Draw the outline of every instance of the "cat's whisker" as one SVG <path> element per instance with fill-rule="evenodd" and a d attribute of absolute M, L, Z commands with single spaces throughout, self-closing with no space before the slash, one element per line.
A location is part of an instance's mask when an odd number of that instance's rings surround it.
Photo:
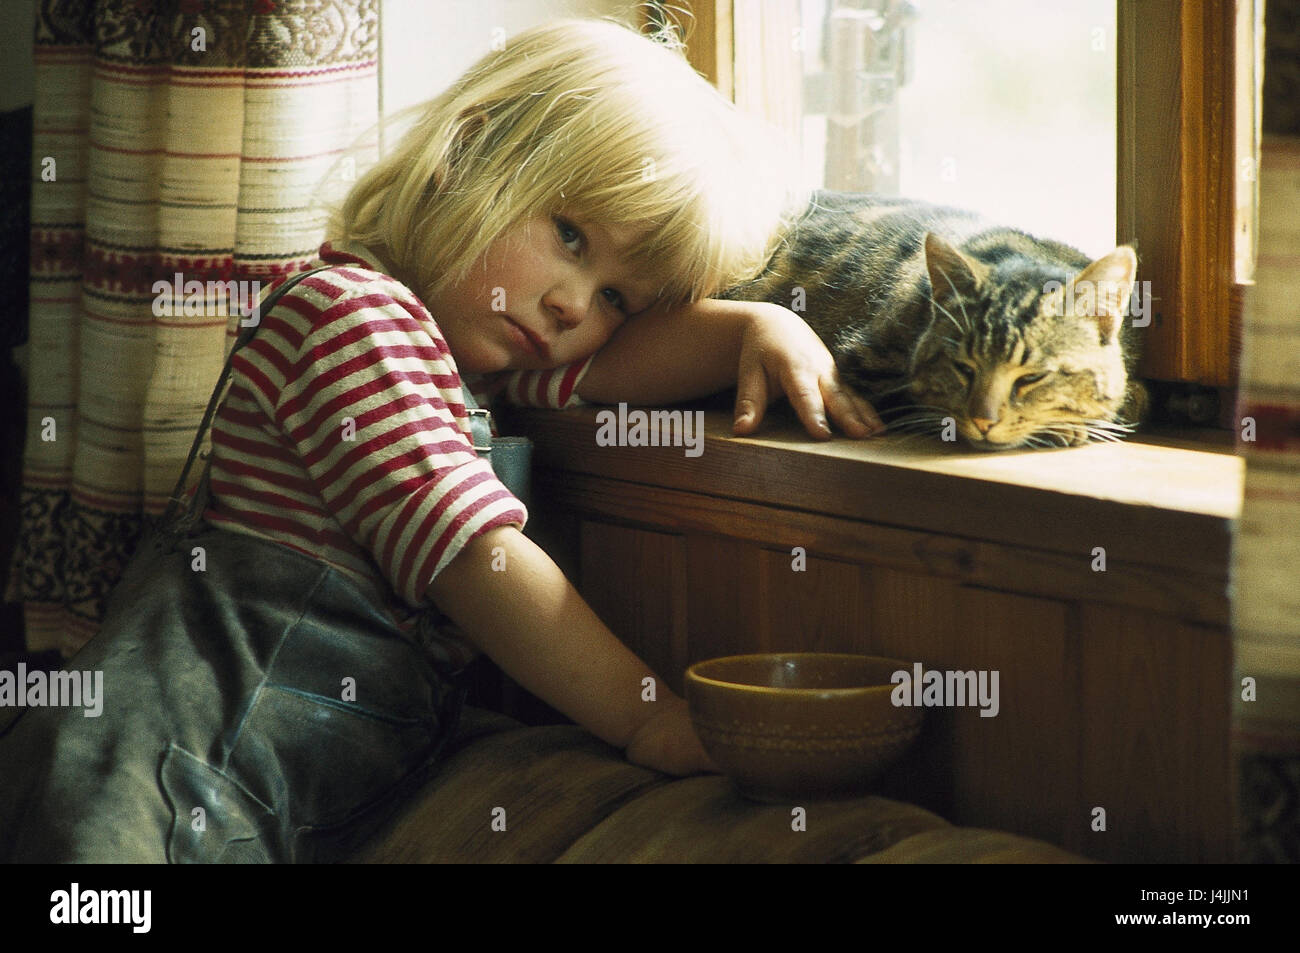
<path fill-rule="evenodd" d="M 897 405 L 890 410 L 917 408 L 935 411 L 949 416 L 953 415 L 951 410 L 942 406 L 918 403 Z"/>
<path fill-rule="evenodd" d="M 929 414 L 916 414 L 888 424 L 889 432 L 906 434 L 925 435 L 931 436 L 939 434 L 943 428 L 942 418 Z"/>
<path fill-rule="evenodd" d="M 930 302 L 951 321 L 964 338 L 969 332 L 968 328 L 963 326 L 950 312 L 931 295 L 929 297 Z"/>
<path fill-rule="evenodd" d="M 923 429 L 927 432 L 930 432 L 934 429 L 932 423 L 927 421 L 909 420 L 901 422 L 891 423 L 888 427 L 889 432 L 894 433 L 901 433 L 914 432 Z"/>
<path fill-rule="evenodd" d="M 918 430 L 916 431 L 911 431 L 900 434 L 895 438 L 896 445 L 905 448 L 920 444 L 929 445 L 935 438 L 936 434 L 930 430 Z"/>
<path fill-rule="evenodd" d="M 904 411 L 910 411 L 911 413 L 901 419 L 909 419 L 913 417 L 923 417 L 940 421 L 950 415 L 943 412 L 942 408 L 933 407 L 928 405 L 909 405 L 905 407 L 891 408 L 891 411 L 896 413 Z"/>
<path fill-rule="evenodd" d="M 1129 434 L 1134 432 L 1136 428 L 1131 425 L 1125 424 L 1120 424 L 1103 421 L 1085 421 L 1089 426 L 1099 430 L 1105 430 L 1109 432 Z"/>
<path fill-rule="evenodd" d="M 882 391 L 878 391 L 871 395 L 871 399 L 878 399 L 907 390 L 911 386 L 910 382 L 906 382 L 898 386 Z"/>
<path fill-rule="evenodd" d="M 1078 431 L 1082 428 L 1089 441 L 1120 443 L 1123 438 L 1121 434 L 1114 432 L 1106 426 L 1109 422 L 1085 420 L 1078 423 L 1055 422 L 1040 426 L 1035 433 L 1049 435 L 1054 438 L 1058 438 L 1067 445 L 1078 435 Z"/>
<path fill-rule="evenodd" d="M 960 307 L 965 324 L 965 328 L 962 328 L 964 334 L 969 334 L 971 329 L 971 324 L 969 316 L 965 309 L 963 296 L 959 294 L 951 278 L 943 268 L 939 267 L 938 269 L 948 283 L 950 288 Z M 933 295 L 931 299 L 933 302 Z"/>
<path fill-rule="evenodd" d="M 909 407 L 892 407 L 885 411 L 881 412 L 882 418 L 887 417 L 898 417 L 906 413 L 919 410 L 929 410 L 931 409 L 914 405 Z"/>
<path fill-rule="evenodd" d="M 930 303 L 948 317 L 958 329 L 964 337 L 968 336 L 970 332 L 969 322 L 965 325 L 958 321 L 956 317 L 937 300 L 932 293 L 926 296 Z M 963 317 L 965 315 L 963 307 Z"/>
<path fill-rule="evenodd" d="M 1082 418 L 1082 422 L 1091 425 L 1103 427 L 1111 427 L 1125 429 L 1131 426 L 1125 422 L 1109 419 L 1111 418 Z"/>

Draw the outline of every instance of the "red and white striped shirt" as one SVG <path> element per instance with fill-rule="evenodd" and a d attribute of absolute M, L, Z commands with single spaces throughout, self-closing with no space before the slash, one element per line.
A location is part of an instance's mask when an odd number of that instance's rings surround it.
<path fill-rule="evenodd" d="M 562 409 L 585 404 L 574 391 L 591 363 L 591 357 L 576 363 L 542 371 L 518 371 L 492 375 L 471 375 L 466 378 L 475 398 L 486 407 L 493 398 L 499 397 L 516 406 Z"/>
<path fill-rule="evenodd" d="M 414 627 L 415 615 L 432 608 L 426 594 L 431 581 L 471 540 L 494 527 L 524 525 L 527 513 L 472 448 L 461 378 L 442 334 L 424 304 L 362 248 L 337 249 L 325 243 L 319 260 L 335 267 L 303 279 L 262 316 L 257 333 L 233 359 L 230 390 L 212 424 L 211 505 L 204 517 L 217 527 L 270 539 L 325 562 L 348 574 L 404 627 Z M 523 403 L 554 407 L 581 402 L 572 394 L 589 361 L 553 371 L 498 375 L 476 382 L 485 392 L 528 393 Z M 444 625 L 447 658 L 455 667 L 469 660 L 475 651 Z"/>

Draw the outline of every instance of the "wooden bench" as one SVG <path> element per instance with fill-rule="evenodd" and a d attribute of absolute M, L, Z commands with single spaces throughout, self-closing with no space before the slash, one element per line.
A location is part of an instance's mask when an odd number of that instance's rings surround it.
<path fill-rule="evenodd" d="M 367 863 L 807 863 L 840 862 L 877 863 L 996 862 L 1072 863 L 1083 859 L 1043 842 L 995 831 L 955 827 L 923 808 L 879 797 L 801 805 L 759 805 L 740 798 L 726 778 L 714 774 L 678 780 L 628 763 L 619 752 L 576 726 L 525 727 L 500 714 L 469 708 L 439 770 L 355 859 Z"/>

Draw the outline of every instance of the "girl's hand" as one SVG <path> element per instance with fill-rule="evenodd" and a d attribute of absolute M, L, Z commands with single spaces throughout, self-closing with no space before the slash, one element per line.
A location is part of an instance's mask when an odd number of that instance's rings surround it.
<path fill-rule="evenodd" d="M 666 773 L 678 776 L 707 772 L 719 773 L 719 769 L 708 756 L 693 729 L 686 701 L 676 696 L 656 703 L 662 708 L 640 726 L 627 746 L 625 753 L 630 762 Z"/>
<path fill-rule="evenodd" d="M 831 354 L 813 330 L 793 312 L 780 305 L 756 302 L 750 304 L 752 311 L 743 333 L 737 384 L 734 431 L 737 436 L 751 435 L 757 428 L 769 404 L 784 393 L 810 435 L 823 439 L 831 436 L 826 414 L 850 437 L 863 438 L 886 429 L 869 402 L 843 385 Z"/>

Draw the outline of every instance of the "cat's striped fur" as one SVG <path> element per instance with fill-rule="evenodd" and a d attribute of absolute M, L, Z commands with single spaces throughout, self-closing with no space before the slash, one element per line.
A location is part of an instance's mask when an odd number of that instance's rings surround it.
<path fill-rule="evenodd" d="M 792 227 L 760 277 L 723 293 L 724 298 L 771 301 L 798 311 L 832 351 L 844 381 L 871 400 L 891 429 L 960 434 L 970 445 L 991 451 L 1021 446 L 1077 445 L 1092 439 L 1118 439 L 1145 414 L 1146 391 L 1133 374 L 1138 355 L 1137 333 L 1126 314 L 1136 268 L 1136 255 L 1125 245 L 1095 262 L 1075 248 L 984 221 L 972 213 L 910 200 L 818 191 L 806 214 Z"/>

